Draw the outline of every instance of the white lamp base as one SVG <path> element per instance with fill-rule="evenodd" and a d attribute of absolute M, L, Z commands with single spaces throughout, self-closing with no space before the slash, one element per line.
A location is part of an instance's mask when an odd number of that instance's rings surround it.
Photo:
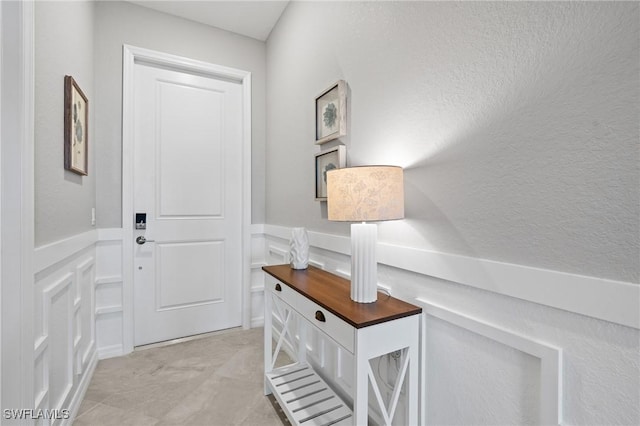
<path fill-rule="evenodd" d="M 371 303 L 377 301 L 377 267 L 376 254 L 377 232 L 377 225 L 373 224 L 362 223 L 360 224 L 351 224 L 351 299 L 356 302 L 361 303 Z"/>

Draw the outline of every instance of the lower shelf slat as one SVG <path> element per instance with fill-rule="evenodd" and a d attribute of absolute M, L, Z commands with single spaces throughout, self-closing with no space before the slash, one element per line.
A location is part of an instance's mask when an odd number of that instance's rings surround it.
<path fill-rule="evenodd" d="M 266 374 L 267 380 L 276 399 L 292 424 L 306 426 L 322 426 L 343 425 L 352 424 L 352 411 L 344 402 L 311 367 L 305 364 L 297 364 L 278 369 Z"/>

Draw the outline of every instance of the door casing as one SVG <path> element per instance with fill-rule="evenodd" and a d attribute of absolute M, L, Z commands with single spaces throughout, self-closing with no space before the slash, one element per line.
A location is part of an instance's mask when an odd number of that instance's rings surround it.
<path fill-rule="evenodd" d="M 4 307 L 0 306 L 0 340 L 4 354 L 0 351 L 0 399 L 2 408 L 34 408 L 34 341 L 34 211 L 34 152 L 35 65 L 34 61 L 35 43 L 34 37 L 35 23 L 35 11 L 33 2 L 0 2 L 0 130 L 0 183 L 2 187 L 0 199 L 0 292 Z"/>
<path fill-rule="evenodd" d="M 242 219 L 242 325 L 244 329 L 250 328 L 250 317 L 251 301 L 250 297 L 251 239 L 250 227 L 251 221 L 251 72 L 227 67 L 128 45 L 123 45 L 123 90 L 122 121 L 123 125 L 122 176 L 122 215 L 123 237 L 122 253 L 123 277 L 123 350 L 125 354 L 134 350 L 134 281 L 133 242 L 134 234 L 133 220 L 134 216 L 133 187 L 134 166 L 133 155 L 134 119 L 134 92 L 135 86 L 134 65 L 141 62 L 176 69 L 187 72 L 194 72 L 216 78 L 223 78 L 239 82 L 242 86 L 243 106 L 242 111 Z"/>

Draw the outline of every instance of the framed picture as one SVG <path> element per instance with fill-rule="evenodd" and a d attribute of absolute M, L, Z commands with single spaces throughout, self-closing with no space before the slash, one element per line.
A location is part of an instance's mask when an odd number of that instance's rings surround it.
<path fill-rule="evenodd" d="M 345 81 L 340 80 L 324 91 L 315 99 L 316 123 L 316 144 L 322 144 L 347 135 L 346 124 L 346 91 L 347 87 Z"/>
<path fill-rule="evenodd" d="M 315 199 L 318 201 L 327 201 L 327 179 L 326 175 L 329 170 L 342 168 L 346 167 L 346 151 L 345 146 L 341 145 L 332 149 L 316 154 L 315 159 L 315 170 L 316 182 Z"/>
<path fill-rule="evenodd" d="M 65 76 L 64 83 L 64 168 L 81 175 L 88 175 L 88 100 L 72 76 Z"/>

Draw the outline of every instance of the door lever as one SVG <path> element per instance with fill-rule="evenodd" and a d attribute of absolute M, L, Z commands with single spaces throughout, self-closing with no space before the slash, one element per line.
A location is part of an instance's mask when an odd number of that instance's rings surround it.
<path fill-rule="evenodd" d="M 155 240 L 148 240 L 143 236 L 138 236 L 136 239 L 136 243 L 140 245 L 142 245 L 146 243 L 147 242 L 155 242 Z"/>

